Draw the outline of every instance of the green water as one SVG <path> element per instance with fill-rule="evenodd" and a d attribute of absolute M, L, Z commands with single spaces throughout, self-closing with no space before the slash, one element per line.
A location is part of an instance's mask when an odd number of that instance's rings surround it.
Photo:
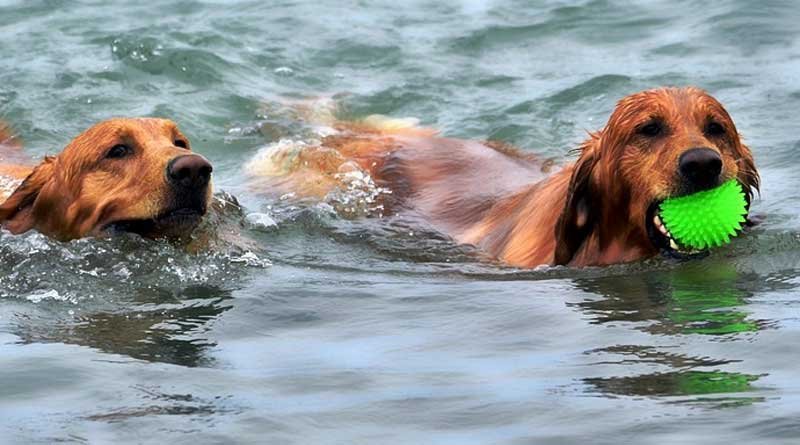
<path fill-rule="evenodd" d="M 201 153 L 214 163 L 216 188 L 236 195 L 244 207 L 244 233 L 258 244 L 251 250 L 190 255 L 167 245 L 131 238 L 56 243 L 36 234 L 0 237 L 0 443 L 550 444 L 795 443 L 800 439 L 800 386 L 796 377 L 800 324 L 800 245 L 797 112 L 800 106 L 800 6 L 790 1 L 580 1 L 430 1 L 120 2 L 0 1 L 0 118 L 14 124 L 34 157 L 55 153 L 88 125 L 113 116 L 165 116 L 176 121 Z M 299 207 L 256 195 L 246 186 L 242 165 L 264 147 L 281 139 L 308 140 L 310 130 L 278 109 L 284 100 L 332 96 L 350 118 L 376 113 L 415 118 L 453 137 L 502 139 L 563 163 L 588 131 L 602 126 L 619 97 L 651 86 L 690 84 L 704 87 L 724 103 L 753 152 L 764 184 L 753 211 L 765 220 L 753 232 L 701 260 L 679 263 L 661 259 L 599 269 L 518 271 L 480 260 L 478 253 L 404 221 L 344 220 L 324 206 Z"/>

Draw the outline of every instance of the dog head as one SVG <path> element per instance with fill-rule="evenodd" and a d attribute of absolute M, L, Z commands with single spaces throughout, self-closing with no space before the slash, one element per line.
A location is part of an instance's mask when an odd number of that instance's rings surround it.
<path fill-rule="evenodd" d="M 0 207 L 0 223 L 14 234 L 34 229 L 61 241 L 117 231 L 135 232 L 147 237 L 174 237 L 183 235 L 195 227 L 207 210 L 212 192 L 211 178 L 212 166 L 205 158 L 192 152 L 189 141 L 171 120 L 150 118 L 114 119 L 99 123 L 79 135 L 58 155 L 44 159 Z"/>
<path fill-rule="evenodd" d="M 743 186 L 748 204 L 759 185 L 759 177 L 749 148 L 744 145 L 729 114 L 717 100 L 702 90 L 692 87 L 655 89 L 634 94 L 621 99 L 603 130 L 591 135 L 581 148 L 581 154 L 572 171 L 565 207 L 556 227 L 556 263 L 606 264 L 611 262 L 630 261 L 656 253 L 661 249 L 675 251 L 668 238 L 657 229 L 653 220 L 657 213 L 659 204 L 668 198 L 690 194 L 715 187 L 730 179 L 735 179 Z"/>

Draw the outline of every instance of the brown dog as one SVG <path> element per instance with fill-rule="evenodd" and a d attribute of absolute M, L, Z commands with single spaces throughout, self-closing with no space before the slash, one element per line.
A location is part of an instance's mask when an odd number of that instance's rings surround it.
<path fill-rule="evenodd" d="M 58 155 L 46 158 L 37 166 L 19 165 L 19 146 L 6 126 L 0 126 L 0 185 L 14 184 L 5 192 L 0 188 L 0 225 L 16 234 L 33 229 L 58 240 L 67 240 L 117 231 L 135 232 L 148 237 L 180 237 L 195 227 L 206 212 L 212 195 L 211 176 L 212 166 L 205 158 L 191 152 L 189 141 L 172 121 L 152 118 L 112 119 L 95 125 L 78 136 Z"/>
<path fill-rule="evenodd" d="M 658 204 L 667 198 L 710 188 L 734 177 L 744 186 L 748 204 L 760 181 L 749 149 L 742 143 L 732 119 L 719 102 L 698 88 L 664 88 L 637 93 L 620 100 L 604 129 L 592 134 L 581 146 L 579 160 L 551 175 L 544 174 L 546 164 L 504 145 L 438 137 L 421 129 L 388 129 L 381 126 L 331 122 L 337 133 L 323 138 L 318 146 L 277 150 L 250 163 L 249 172 L 269 177 L 270 188 L 320 197 L 341 183 L 342 172 L 356 168 L 372 176 L 376 185 L 392 190 L 384 201 L 388 211 L 416 214 L 460 243 L 473 244 L 511 265 L 522 267 L 542 265 L 602 265 L 632 261 L 655 255 L 660 250 L 675 251 L 681 249 L 658 228 Z"/>

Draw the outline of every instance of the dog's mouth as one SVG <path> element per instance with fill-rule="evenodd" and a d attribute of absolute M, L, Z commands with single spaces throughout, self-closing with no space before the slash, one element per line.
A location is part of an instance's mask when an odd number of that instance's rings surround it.
<path fill-rule="evenodd" d="M 698 249 L 684 245 L 673 236 L 665 225 L 661 216 L 661 205 L 665 200 L 657 200 L 652 203 L 647 211 L 645 224 L 649 238 L 656 248 L 670 256 L 682 259 L 686 259 L 700 257 L 707 255 L 709 249 Z M 749 211 L 750 205 L 750 197 L 746 194 L 746 210 Z"/>
<path fill-rule="evenodd" d="M 707 250 L 699 250 L 683 245 L 676 239 L 672 235 L 664 224 L 661 215 L 660 207 L 664 200 L 660 200 L 652 203 L 648 209 L 645 223 L 648 235 L 653 245 L 661 251 L 673 257 L 684 259 L 699 257 L 707 254 Z"/>
<path fill-rule="evenodd" d="M 131 219 L 114 221 L 108 224 L 104 227 L 104 231 L 110 233 L 133 233 L 148 238 L 182 238 L 186 236 L 200 223 L 206 212 L 205 207 L 181 207 L 164 212 L 153 218 Z"/>

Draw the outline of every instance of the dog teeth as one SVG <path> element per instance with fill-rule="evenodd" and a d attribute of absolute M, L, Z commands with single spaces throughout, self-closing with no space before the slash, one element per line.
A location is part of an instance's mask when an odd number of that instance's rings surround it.
<path fill-rule="evenodd" d="M 680 247 L 674 239 L 663 223 L 659 215 L 655 215 L 653 218 L 653 222 L 655 226 L 659 231 L 669 242 L 669 247 L 676 251 L 680 251 Z"/>
<path fill-rule="evenodd" d="M 669 237 L 669 233 L 663 224 L 659 216 L 657 214 L 653 219 L 654 224 L 659 231 L 664 235 Z"/>

